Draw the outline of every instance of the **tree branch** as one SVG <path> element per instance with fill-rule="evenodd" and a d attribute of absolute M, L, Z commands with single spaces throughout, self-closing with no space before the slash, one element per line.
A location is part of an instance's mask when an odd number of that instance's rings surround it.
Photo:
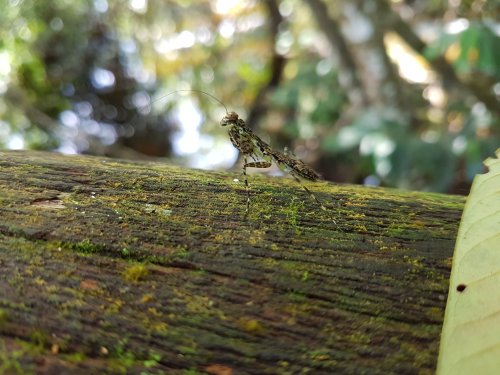
<path fill-rule="evenodd" d="M 18 370 L 47 374 L 70 373 L 179 373 L 185 370 L 213 373 L 270 374 L 281 368 L 288 373 L 340 374 L 345 373 L 401 374 L 434 371 L 447 292 L 452 252 L 463 203 L 462 197 L 317 183 L 308 185 L 330 210 L 322 211 L 292 179 L 251 176 L 252 201 L 250 214 L 245 218 L 245 188 L 232 180 L 239 175 L 184 169 L 157 163 L 117 161 L 112 159 L 33 152 L 0 152 L 0 358 Z"/>
<path fill-rule="evenodd" d="M 261 88 L 256 96 L 246 120 L 247 125 L 253 130 L 267 107 L 266 98 L 268 93 L 279 85 L 286 62 L 286 58 L 284 56 L 277 53 L 276 48 L 277 39 L 280 25 L 283 21 L 283 18 L 280 13 L 276 0 L 264 0 L 263 2 L 267 7 L 269 15 L 269 32 L 272 42 L 270 48 L 273 51 L 270 66 L 271 64 L 271 75 L 266 85 Z"/>
<path fill-rule="evenodd" d="M 362 83 L 358 75 L 355 61 L 343 36 L 339 26 L 335 19 L 329 16 L 328 7 L 320 0 L 309 0 L 305 2 L 309 5 L 319 27 L 324 33 L 331 45 L 338 53 L 338 58 L 342 69 L 348 73 L 350 79 L 346 80 L 341 80 L 340 83 L 345 86 L 348 95 L 354 107 L 367 106 L 369 102 Z"/>

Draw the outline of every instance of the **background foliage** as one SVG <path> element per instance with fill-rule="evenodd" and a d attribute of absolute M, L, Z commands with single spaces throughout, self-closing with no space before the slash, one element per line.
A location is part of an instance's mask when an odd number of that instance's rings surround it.
<path fill-rule="evenodd" d="M 330 180 L 449 192 L 467 193 L 473 175 L 482 171 L 482 161 L 499 146 L 500 45 L 497 1 L 475 0 L 358 0 L 354 1 L 244 0 L 239 1 L 191 0 L 63 0 L 56 2 L 29 0 L 0 0 L 3 10 L 0 14 L 0 147 L 44 149 L 132 158 L 167 157 L 192 166 L 215 168 L 234 166 L 237 156 L 218 122 L 225 111 L 220 104 L 200 93 L 164 95 L 176 89 L 196 89 L 215 94 L 231 110 L 235 110 L 276 149 L 291 146 L 296 154 Z"/>

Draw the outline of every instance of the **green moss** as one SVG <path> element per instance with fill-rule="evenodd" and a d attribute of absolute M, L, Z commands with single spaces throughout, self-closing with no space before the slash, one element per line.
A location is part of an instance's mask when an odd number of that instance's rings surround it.
<path fill-rule="evenodd" d="M 123 272 L 123 277 L 126 281 L 133 282 L 137 282 L 143 279 L 149 275 L 149 271 L 147 267 L 143 264 L 138 263 L 140 264 L 133 264 L 127 267 Z"/>
<path fill-rule="evenodd" d="M 430 307 L 432 308 L 427 309 L 426 314 L 428 318 L 432 320 L 437 322 L 441 322 L 442 321 L 444 316 L 444 312 L 442 308 L 434 307 Z"/>
<path fill-rule="evenodd" d="M 66 246 L 68 246 L 72 249 L 78 252 L 80 252 L 86 254 L 92 254 L 101 253 L 105 251 L 106 250 L 105 246 L 91 242 L 93 241 L 89 239 L 85 239 L 75 244 L 70 244 Z"/>
<path fill-rule="evenodd" d="M 358 346 L 365 345 L 369 345 L 371 341 L 371 340 L 370 336 L 361 332 L 356 332 L 351 335 L 348 336 L 348 340 L 353 343 L 358 344 Z"/>
<path fill-rule="evenodd" d="M 247 318 L 243 317 L 238 320 L 238 325 L 245 331 L 249 333 L 261 333 L 265 330 L 262 324 L 259 320 L 252 318 Z"/>
<path fill-rule="evenodd" d="M 295 303 L 305 303 L 303 302 L 307 299 L 306 298 L 303 293 L 301 293 L 296 291 L 292 291 L 288 293 L 287 294 L 287 298 L 288 296 L 289 300 L 294 302 Z"/>
<path fill-rule="evenodd" d="M 87 358 L 87 357 L 84 353 L 74 352 L 76 353 L 67 354 L 63 354 L 62 357 L 63 358 L 68 361 L 74 363 L 78 363 L 86 360 Z"/>
<path fill-rule="evenodd" d="M 289 224 L 297 231 L 298 231 L 298 221 L 300 216 L 300 212 L 302 212 L 304 208 L 304 203 L 296 197 L 292 197 L 292 198 L 289 204 L 284 211 L 285 214 L 287 218 Z"/>
<path fill-rule="evenodd" d="M 303 272 L 302 275 L 301 280 L 305 282 L 306 281 L 307 281 L 309 277 L 309 273 L 307 270 Z"/>
<path fill-rule="evenodd" d="M 177 350 L 184 355 L 196 355 L 198 352 L 197 347 L 195 343 L 193 343 L 192 346 L 190 346 L 182 345 L 177 347 Z"/>
<path fill-rule="evenodd" d="M 193 368 L 189 369 L 187 369 L 182 371 L 181 374 L 184 375 L 200 375 L 203 373 L 200 373 L 197 369 Z"/>
<path fill-rule="evenodd" d="M 128 258 L 130 255 L 130 251 L 127 247 L 123 247 L 125 248 L 122 248 L 121 253 L 124 258 Z"/>
<path fill-rule="evenodd" d="M 0 328 L 1 328 L 7 323 L 8 319 L 8 312 L 5 310 L 0 308 Z"/>
<path fill-rule="evenodd" d="M 120 373 L 126 373 L 128 369 L 136 363 L 137 359 L 135 354 L 131 351 L 126 349 L 127 344 L 127 340 L 125 339 L 119 342 L 110 352 L 110 357 L 109 365 L 113 370 Z"/>
<path fill-rule="evenodd" d="M 29 375 L 34 374 L 34 366 L 30 365 L 23 364 L 22 360 L 23 361 L 28 353 L 24 348 L 20 349 L 12 350 L 8 350 L 6 346 L 5 341 L 0 340 L 0 375 Z"/>
<path fill-rule="evenodd" d="M 336 360 L 332 358 L 332 350 L 327 348 L 319 348 L 314 350 L 313 350 L 308 353 L 308 356 L 312 362 L 316 364 L 316 366 L 328 368 L 329 367 L 331 368 L 336 366 L 337 365 L 337 361 Z"/>
<path fill-rule="evenodd" d="M 153 351 L 149 353 L 148 359 L 146 359 L 143 363 L 146 368 L 151 368 L 159 364 L 160 361 L 162 357 L 161 355 Z"/>
<path fill-rule="evenodd" d="M 30 340 L 34 345 L 38 347 L 43 348 L 48 346 L 50 342 L 50 336 L 46 333 L 40 330 L 34 330 L 30 335 Z"/>
<path fill-rule="evenodd" d="M 190 255 L 190 253 L 186 246 L 179 245 L 175 253 L 176 256 L 180 258 L 188 258 Z"/>

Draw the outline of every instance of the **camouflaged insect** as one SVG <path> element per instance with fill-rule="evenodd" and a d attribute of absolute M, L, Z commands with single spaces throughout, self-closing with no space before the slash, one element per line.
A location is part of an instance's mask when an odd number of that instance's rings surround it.
<path fill-rule="evenodd" d="M 250 199 L 246 169 L 247 167 L 260 168 L 267 168 L 271 166 L 273 161 L 282 170 L 290 174 L 302 187 L 320 206 L 323 210 L 327 210 L 323 205 L 311 191 L 304 186 L 300 180 L 302 178 L 312 181 L 316 181 L 321 178 L 315 171 L 300 160 L 288 156 L 286 152 L 282 153 L 271 149 L 269 145 L 263 141 L 246 126 L 244 120 L 240 119 L 237 113 L 233 112 L 229 112 L 222 118 L 220 125 L 229 127 L 228 131 L 231 142 L 242 154 L 244 158 L 243 171 L 245 182 L 245 186 L 247 197 L 246 212 L 249 212 Z M 253 161 L 249 162 L 247 158 L 251 158 Z"/>
<path fill-rule="evenodd" d="M 300 178 L 306 179 L 312 181 L 316 181 L 321 178 L 314 170 L 301 161 L 288 155 L 287 150 L 283 153 L 273 150 L 268 144 L 263 141 L 248 128 L 243 120 L 239 118 L 238 114 L 234 112 L 228 112 L 225 104 L 213 95 L 202 90 L 190 89 L 182 89 L 173 91 L 156 100 L 157 101 L 179 92 L 198 92 L 208 96 L 215 100 L 225 108 L 227 114 L 221 119 L 220 125 L 229 127 L 228 131 L 231 142 L 242 154 L 244 158 L 243 171 L 247 198 L 246 209 L 246 213 L 249 213 L 250 199 L 246 168 L 250 167 L 257 168 L 267 168 L 271 166 L 273 161 L 282 170 L 290 174 L 310 196 L 314 200 L 319 204 L 322 210 L 327 210 L 312 192 L 307 187 L 302 184 Z M 250 157 L 253 161 L 247 162 Z"/>

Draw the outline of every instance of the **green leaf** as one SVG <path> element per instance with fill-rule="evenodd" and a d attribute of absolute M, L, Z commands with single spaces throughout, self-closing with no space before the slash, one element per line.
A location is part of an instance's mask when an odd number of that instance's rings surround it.
<path fill-rule="evenodd" d="M 500 148 L 496 158 L 489 158 L 485 163 L 489 169 L 488 173 L 476 176 L 466 204 L 459 230 L 453 261 L 448 299 L 441 339 L 441 344 L 437 371 L 437 375 L 499 374 L 500 365 L 500 218 Z"/>
<path fill-rule="evenodd" d="M 443 33 L 438 37 L 436 41 L 427 46 L 424 51 L 424 56 L 430 60 L 434 60 L 443 54 L 449 46 L 458 40 L 458 36 L 455 34 L 451 34 Z"/>
<path fill-rule="evenodd" d="M 456 70 L 461 73 L 471 73 L 477 70 L 478 71 L 496 77 L 500 76 L 500 60 L 498 59 L 500 47 L 500 37 L 493 31 L 489 25 L 483 22 L 471 22 L 468 28 L 456 34 L 450 34 L 444 33 L 439 36 L 436 41 L 432 43 L 425 49 L 424 54 L 427 58 L 432 60 L 444 54 L 452 44 L 456 43 L 459 48 L 460 52 L 458 56 L 452 63 Z"/>
<path fill-rule="evenodd" d="M 479 40 L 478 45 L 480 52 L 478 63 L 478 69 L 492 76 L 500 77 L 500 56 L 499 52 L 500 48 L 500 38 L 488 29 L 488 32 L 485 32 L 483 37 Z"/>

